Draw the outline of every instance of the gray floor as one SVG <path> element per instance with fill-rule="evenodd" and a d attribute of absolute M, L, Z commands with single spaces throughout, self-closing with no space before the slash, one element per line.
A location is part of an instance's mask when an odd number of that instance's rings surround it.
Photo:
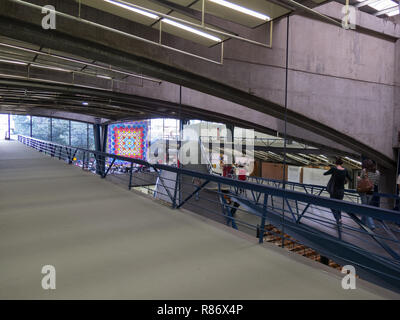
<path fill-rule="evenodd" d="M 273 246 L 261 246 L 251 241 L 246 236 L 184 211 L 174 210 L 129 191 L 115 184 L 28 148 L 17 142 L 0 142 L 0 298 L 43 299 L 223 299 L 364 299 L 397 298 L 399 297 L 377 287 L 358 281 L 356 290 L 342 290 L 341 285 L 341 274 L 322 265 Z M 49 264 L 55 266 L 57 273 L 57 290 L 44 291 L 41 286 L 41 267 Z"/>

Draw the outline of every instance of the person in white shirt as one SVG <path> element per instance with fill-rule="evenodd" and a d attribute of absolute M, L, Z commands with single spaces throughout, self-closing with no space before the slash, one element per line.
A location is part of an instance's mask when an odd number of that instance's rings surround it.
<path fill-rule="evenodd" d="M 397 183 L 396 181 L 398 188 L 399 192 L 400 190 L 400 173 L 397 178 Z"/>

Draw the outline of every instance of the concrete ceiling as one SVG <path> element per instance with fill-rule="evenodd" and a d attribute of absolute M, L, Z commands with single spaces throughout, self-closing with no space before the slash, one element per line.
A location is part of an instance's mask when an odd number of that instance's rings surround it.
<path fill-rule="evenodd" d="M 109 122 L 127 119 L 137 119 L 163 117 L 173 118 L 200 119 L 234 124 L 243 127 L 252 127 L 261 132 L 275 133 L 267 128 L 255 127 L 251 124 L 228 116 L 170 102 L 145 98 L 135 95 L 126 94 L 113 90 L 113 85 L 119 83 L 128 86 L 140 86 L 144 82 L 161 83 L 166 82 L 124 69 L 98 61 L 89 59 L 63 51 L 51 49 L 25 41 L 21 41 L 2 36 L 0 40 L 0 112 L 10 112 L 16 114 L 49 115 L 45 111 L 57 113 L 62 117 L 68 118 L 68 114 L 80 115 L 92 118 L 84 118 L 90 122 Z M 148 0 L 150 1 L 133 1 L 137 4 L 151 4 L 151 8 L 182 17 L 182 11 L 174 10 L 166 10 L 166 1 Z M 208 24 L 222 30 L 220 22 L 226 20 L 235 20 L 235 14 L 229 15 L 212 11 L 212 7 L 206 9 L 207 15 L 214 15 L 221 20 L 211 20 L 217 24 Z M 250 35 L 253 25 L 251 19 L 246 22 L 240 21 L 236 24 L 228 24 L 234 27 L 232 33 L 237 34 L 237 30 L 243 30 L 244 25 Z M 196 5 L 202 1 L 169 1 L 200 13 Z M 246 1 L 246 6 L 250 7 L 261 1 Z M 175 36 L 186 38 L 181 34 L 176 32 Z M 264 1 L 267 9 L 271 2 Z M 193 15 L 186 18 L 194 22 Z M 283 11 L 290 12 L 282 4 Z M 199 44 L 208 46 L 210 44 L 198 42 Z M 42 2 L 38 0 L 28 2 L 37 3 Z M 254 5 L 253 9 L 262 10 Z M 280 17 L 276 14 L 273 18 Z M 197 42 L 193 37 L 192 41 Z M 121 15 L 121 11 L 116 14 Z"/>

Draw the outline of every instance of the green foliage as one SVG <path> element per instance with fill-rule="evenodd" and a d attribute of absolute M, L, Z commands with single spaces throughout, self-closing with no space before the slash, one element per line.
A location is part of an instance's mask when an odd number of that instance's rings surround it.
<path fill-rule="evenodd" d="M 94 141 L 93 126 L 90 124 L 66 120 L 42 117 L 38 117 L 32 116 L 32 136 L 35 138 L 48 141 L 52 141 L 59 144 L 66 145 L 70 144 L 77 147 L 88 148 L 94 150 Z M 30 124 L 31 123 L 30 116 L 14 115 L 12 117 L 14 127 L 11 133 L 13 135 L 17 135 L 19 134 L 29 136 L 31 131 Z M 71 131 L 71 137 L 69 136 Z"/>
<path fill-rule="evenodd" d="M 14 127 L 12 131 L 11 130 L 11 135 L 17 135 L 19 134 L 29 136 L 30 134 L 30 116 L 16 115 L 12 115 L 12 119 L 14 123 Z"/>

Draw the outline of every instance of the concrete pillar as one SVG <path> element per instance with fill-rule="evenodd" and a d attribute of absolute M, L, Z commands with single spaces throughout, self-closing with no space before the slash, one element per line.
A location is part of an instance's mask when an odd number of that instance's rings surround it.
<path fill-rule="evenodd" d="M 393 108 L 393 136 L 392 141 L 395 157 L 398 158 L 398 152 L 400 145 L 400 38 L 395 45 L 395 58 L 394 75 Z M 380 184 L 380 192 L 387 193 L 397 193 L 396 179 L 399 172 L 397 168 L 389 169 L 379 168 L 382 174 L 382 178 Z M 387 205 L 381 205 L 392 209 L 395 203 L 390 203 Z M 397 159 L 397 164 L 399 167 L 399 159 Z"/>
<path fill-rule="evenodd" d="M 394 148 L 400 148 L 400 39 L 396 43 L 395 54 L 395 58 L 394 81 L 394 98 L 393 96 L 394 107 L 393 122 L 394 120 L 393 145 Z"/>

